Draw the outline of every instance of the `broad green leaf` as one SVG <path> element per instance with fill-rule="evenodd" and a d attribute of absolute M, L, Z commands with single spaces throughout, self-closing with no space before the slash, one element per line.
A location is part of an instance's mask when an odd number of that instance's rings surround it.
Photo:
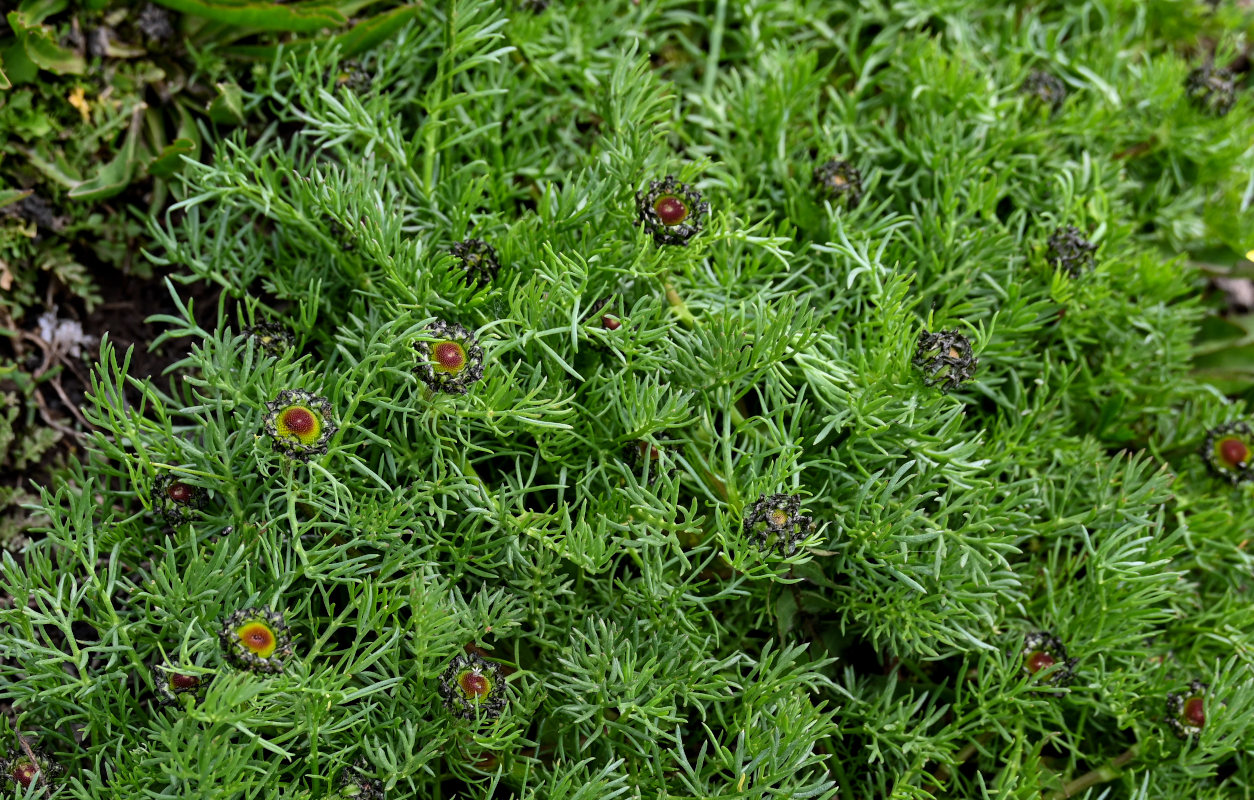
<path fill-rule="evenodd" d="M 358 55 L 373 48 L 399 31 L 417 12 L 418 6 L 403 6 L 360 22 L 351 29 L 328 39 L 306 38 L 286 43 L 283 49 L 291 51 L 316 45 L 326 44 L 339 47 L 340 52 L 347 57 Z M 223 49 L 225 53 L 233 56 L 263 60 L 272 60 L 277 53 L 277 46 L 240 46 Z"/>
<path fill-rule="evenodd" d="M 6 190 L 0 190 L 0 208 L 7 206 L 31 194 L 31 190 L 4 189 Z"/>
<path fill-rule="evenodd" d="M 242 122 L 244 118 L 241 87 L 232 82 L 217 83 L 219 94 L 209 105 L 207 110 L 211 119 L 220 123 L 235 123 Z"/>
<path fill-rule="evenodd" d="M 76 199 L 97 200 L 112 196 L 122 191 L 129 184 L 140 161 L 136 154 L 141 130 L 137 124 L 132 126 L 124 145 L 112 161 L 102 167 L 94 177 L 82 182 L 68 192 L 69 196 Z"/>
<path fill-rule="evenodd" d="M 34 15 L 28 16 L 26 12 L 20 10 L 10 12 L 7 18 L 19 42 L 32 62 L 42 68 L 58 74 L 83 74 L 86 69 L 86 62 L 80 54 L 59 45 L 54 40 L 52 31 L 39 24 L 37 20 L 43 17 Z"/>
<path fill-rule="evenodd" d="M 323 3 L 292 5 L 285 5 L 247 0 L 155 0 L 159 5 L 180 12 L 235 26 L 243 26 L 268 31 L 284 31 L 310 33 L 341 26 L 348 20 L 338 10 Z"/>
<path fill-rule="evenodd" d="M 189 139 L 179 138 L 167 145 L 163 149 L 148 167 L 148 172 L 155 177 L 168 177 L 181 169 L 183 165 L 181 156 L 185 155 L 190 156 L 194 155 L 198 149 L 196 143 Z"/>

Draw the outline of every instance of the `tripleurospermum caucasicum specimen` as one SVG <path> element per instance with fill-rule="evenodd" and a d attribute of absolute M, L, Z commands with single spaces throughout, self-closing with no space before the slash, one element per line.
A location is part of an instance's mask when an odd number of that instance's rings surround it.
<path fill-rule="evenodd" d="M 813 172 L 813 180 L 818 191 L 825 198 L 848 208 L 853 208 L 859 203 L 863 192 L 861 172 L 850 162 L 837 159 L 832 159 L 816 167 Z"/>
<path fill-rule="evenodd" d="M 464 272 L 461 280 L 467 286 L 484 287 L 490 284 L 499 273 L 501 266 L 497 252 L 492 246 L 482 239 L 469 238 L 451 245 L 451 253 L 459 259 L 461 268 Z"/>
<path fill-rule="evenodd" d="M 229 662 L 240 668 L 257 672 L 276 673 L 283 669 L 284 662 L 292 653 L 290 632 L 283 616 L 267 607 L 240 609 L 226 618 L 219 632 L 219 639 L 224 654 Z"/>
<path fill-rule="evenodd" d="M 1055 110 L 1061 107 L 1067 96 L 1067 89 L 1065 84 L 1057 77 L 1049 73 L 1038 70 L 1029 74 L 1020 87 L 1021 92 L 1036 98 L 1043 104 Z"/>
<path fill-rule="evenodd" d="M 496 662 L 483 658 L 475 652 L 455 655 L 440 677 L 438 691 L 451 713 L 465 719 L 491 719 L 500 716 L 507 704 L 505 682 L 503 678 L 501 665 Z"/>
<path fill-rule="evenodd" d="M 1073 277 L 1077 277 L 1094 265 L 1094 256 L 1097 246 L 1086 239 L 1078 228 L 1070 225 L 1057 228 L 1047 242 L 1048 248 L 1047 260 L 1054 268 L 1064 270 Z"/>
<path fill-rule="evenodd" d="M 743 520 L 743 528 L 746 535 L 762 550 L 774 549 L 784 556 L 789 556 L 796 552 L 800 543 L 809 535 L 813 527 L 812 517 L 800 514 L 801 499 L 798 495 L 781 494 L 763 495 L 747 510 Z"/>
<path fill-rule="evenodd" d="M 1206 722 L 1206 696 L 1208 685 L 1194 679 L 1185 691 L 1168 693 L 1166 702 L 1167 724 L 1178 738 L 1183 739 L 1200 736 Z"/>
<path fill-rule="evenodd" d="M 1050 632 L 1040 631 L 1029 633 L 1025 636 L 1022 652 L 1023 666 L 1024 671 L 1033 675 L 1049 672 L 1041 677 L 1041 681 L 1049 685 L 1061 688 L 1070 685 L 1074 679 L 1074 669 L 1077 659 L 1069 658 L 1066 648 L 1060 639 Z"/>
<path fill-rule="evenodd" d="M 913 363 L 923 371 L 925 384 L 931 386 L 939 383 L 945 392 L 972 378 L 979 360 L 973 356 L 971 342 L 957 330 L 944 330 L 933 334 L 924 329 L 919 336 Z"/>
<path fill-rule="evenodd" d="M 1244 421 L 1237 421 L 1223 424 L 1209 431 L 1202 448 L 1202 455 L 1215 473 L 1235 483 L 1242 480 L 1248 480 L 1252 477 L 1251 462 L 1251 454 L 1254 449 L 1254 428 Z"/>
<path fill-rule="evenodd" d="M 185 482 L 170 473 L 163 473 L 155 478 L 151 490 L 151 498 L 154 510 L 161 515 L 171 527 L 175 527 L 195 517 L 197 512 L 203 509 L 207 500 L 205 491 L 200 487 Z"/>
<path fill-rule="evenodd" d="M 6 787 L 17 787 L 19 797 L 32 785 L 53 786 L 63 773 L 63 768 L 57 764 L 42 750 L 32 748 L 29 754 L 21 749 L 10 752 L 6 758 L 0 760 L 0 767 Z"/>
<path fill-rule="evenodd" d="M 1230 112 L 1236 101 L 1236 89 L 1235 74 L 1229 69 L 1207 64 L 1191 71 L 1186 80 L 1186 93 L 1195 106 L 1202 110 L 1221 116 Z"/>
<path fill-rule="evenodd" d="M 642 225 L 653 237 L 656 244 L 686 246 L 691 238 L 702 230 L 705 216 L 709 211 L 709 203 L 702 201 L 701 191 L 679 182 L 671 175 L 667 175 L 663 181 L 651 181 L 647 191 L 636 193 L 637 209 L 637 224 Z"/>
<path fill-rule="evenodd" d="M 272 437 L 274 449 L 291 458 L 306 461 L 313 456 L 325 454 L 329 443 L 338 430 L 333 418 L 333 408 L 327 399 L 302 390 L 282 390 L 276 399 L 266 404 L 267 413 L 264 419 L 264 430 Z"/>
<path fill-rule="evenodd" d="M 243 329 L 243 333 L 247 336 L 249 341 L 253 343 L 266 354 L 277 358 L 290 351 L 294 346 L 295 340 L 293 335 L 282 323 L 263 321 Z"/>
<path fill-rule="evenodd" d="M 152 669 L 153 684 L 161 706 L 178 705 L 180 695 L 190 695 L 195 704 L 203 699 L 205 690 L 212 679 L 212 675 L 206 675 L 183 673 L 167 664 L 153 664 Z"/>
<path fill-rule="evenodd" d="M 434 391 L 455 394 L 465 394 L 471 385 L 483 377 L 484 351 L 471 331 L 459 324 L 438 320 L 428 330 L 425 338 L 416 342 L 414 346 L 418 355 L 417 376 Z"/>

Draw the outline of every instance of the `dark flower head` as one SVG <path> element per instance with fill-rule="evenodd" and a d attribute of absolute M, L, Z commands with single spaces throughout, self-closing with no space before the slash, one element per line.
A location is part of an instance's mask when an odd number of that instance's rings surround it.
<path fill-rule="evenodd" d="M 195 517 L 198 511 L 203 509 L 207 501 L 204 489 L 184 482 L 169 473 L 163 473 L 154 480 L 151 491 L 151 498 L 154 511 L 162 515 L 170 526 L 175 527 Z"/>
<path fill-rule="evenodd" d="M 152 669 L 153 682 L 161 706 L 178 705 L 178 695 L 188 694 L 193 698 L 193 703 L 198 703 L 203 699 L 206 688 L 212 680 L 212 675 L 189 674 L 179 672 L 168 664 L 153 664 Z"/>
<path fill-rule="evenodd" d="M 1043 71 L 1038 70 L 1029 74 L 1020 87 L 1022 93 L 1035 97 L 1043 104 L 1055 110 L 1061 107 L 1068 93 L 1065 84 L 1058 77 Z"/>
<path fill-rule="evenodd" d="M 1251 469 L 1251 453 L 1254 448 L 1254 428 L 1243 421 L 1222 424 L 1209 432 L 1202 448 L 1202 454 L 1213 471 L 1235 483 L 1241 480 L 1250 480 L 1254 475 L 1254 469 Z"/>
<path fill-rule="evenodd" d="M 1092 267 L 1097 246 L 1085 239 L 1079 229 L 1073 226 L 1065 226 L 1057 229 L 1048 240 L 1049 251 L 1047 258 L 1050 264 L 1057 269 L 1062 269 L 1073 277 L 1077 277 L 1087 269 Z"/>
<path fill-rule="evenodd" d="M 1197 108 L 1222 116 L 1226 115 L 1235 105 L 1236 97 L 1235 73 L 1228 69 L 1207 64 L 1191 71 L 1185 85 L 1187 95 Z"/>
<path fill-rule="evenodd" d="M 372 86 L 372 77 L 362 66 L 360 62 L 355 60 L 350 60 L 341 64 L 340 68 L 335 77 L 335 88 L 344 88 L 358 95 L 364 95 Z"/>
<path fill-rule="evenodd" d="M 550 4 L 550 0 L 519 0 L 519 9 L 538 14 L 547 9 Z"/>
<path fill-rule="evenodd" d="M 242 609 L 232 614 L 225 619 L 219 633 L 220 644 L 227 660 L 239 668 L 257 672 L 276 673 L 282 671 L 284 660 L 292 655 L 291 637 L 283 616 L 267 607 Z"/>
<path fill-rule="evenodd" d="M 638 218 L 636 224 L 640 224 L 653 235 L 655 243 L 662 244 L 686 246 L 689 240 L 703 229 L 703 217 L 709 212 L 709 204 L 702 201 L 702 193 L 689 185 L 677 182 L 673 176 L 667 175 L 663 181 L 651 181 L 648 192 L 636 192 Z"/>
<path fill-rule="evenodd" d="M 339 790 L 336 796 L 342 798 L 351 798 L 355 800 L 385 800 L 385 795 L 382 781 L 363 774 L 368 766 L 363 758 L 353 766 L 345 768 L 341 773 L 338 782 Z"/>
<path fill-rule="evenodd" d="M 496 250 L 489 244 L 483 240 L 475 238 L 469 238 L 454 244 L 451 248 L 452 255 L 459 259 L 461 267 L 465 274 L 462 278 L 463 285 L 482 288 L 490 284 L 496 277 L 501 269 L 501 265 Z"/>
<path fill-rule="evenodd" d="M 148 2 L 139 14 L 137 21 L 137 29 L 151 42 L 158 43 L 170 39 L 175 33 L 169 12 Z"/>
<path fill-rule="evenodd" d="M 763 494 L 744 516 L 743 527 L 745 534 L 763 550 L 774 548 L 784 556 L 792 555 L 811 531 L 813 521 L 811 517 L 800 514 L 801 499 L 798 495 L 775 494 L 768 496 Z"/>
<path fill-rule="evenodd" d="M 427 332 L 427 338 L 415 342 L 414 346 L 418 354 L 419 363 L 416 369 L 419 378 L 434 391 L 456 394 L 465 394 L 470 386 L 482 378 L 483 372 L 484 353 L 473 333 L 459 324 L 437 320 Z"/>
<path fill-rule="evenodd" d="M 1042 681 L 1052 686 L 1061 688 L 1070 685 L 1074 679 L 1074 667 L 1078 659 L 1069 658 L 1065 647 L 1059 638 L 1047 631 L 1029 633 L 1025 636 L 1024 645 L 1022 650 L 1023 668 L 1025 672 L 1035 675 L 1055 667 Z"/>
<path fill-rule="evenodd" d="M 920 334 L 913 363 L 924 371 L 924 381 L 929 387 L 941 382 L 943 390 L 947 391 L 956 387 L 973 376 L 979 360 L 973 357 L 971 344 L 967 338 L 956 330 L 946 330 L 933 334 L 924 329 Z"/>
<path fill-rule="evenodd" d="M 483 658 L 476 653 L 457 654 L 439 678 L 439 692 L 449 710 L 456 716 L 466 719 L 486 718 L 491 719 L 500 716 L 507 704 L 505 683 L 500 664 Z"/>
<path fill-rule="evenodd" d="M 24 750 L 11 751 L 6 758 L 0 760 L 0 769 L 3 773 L 3 784 L 17 786 L 20 796 L 25 789 L 36 783 L 48 786 L 54 785 L 63 773 L 63 768 L 57 764 L 45 753 L 38 749 L 32 749 L 29 756 Z"/>
<path fill-rule="evenodd" d="M 322 220 L 329 236 L 340 243 L 343 252 L 350 252 L 356 250 L 356 244 L 353 238 L 353 231 L 344 227 L 335 217 L 328 213 L 323 215 Z"/>
<path fill-rule="evenodd" d="M 1206 708 L 1205 701 L 1208 684 L 1193 680 L 1185 691 L 1168 693 L 1166 701 L 1167 723 L 1177 737 L 1183 739 L 1199 736 L 1206 723 Z"/>
<path fill-rule="evenodd" d="M 282 390 L 275 400 L 266 404 L 268 411 L 264 419 L 264 431 L 272 437 L 274 449 L 296 460 L 307 461 L 312 456 L 326 454 L 328 445 L 338 429 L 332 418 L 333 409 L 327 399 L 302 390 Z"/>
<path fill-rule="evenodd" d="M 268 355 L 278 358 L 289 351 L 294 347 L 295 339 L 291 332 L 281 323 L 263 321 L 243 329 L 243 333 L 260 349 Z"/>
<path fill-rule="evenodd" d="M 813 172 L 814 183 L 822 195 L 831 200 L 843 203 L 846 208 L 853 208 L 859 203 L 862 196 L 862 179 L 859 170 L 850 162 L 834 159 L 817 166 Z"/>

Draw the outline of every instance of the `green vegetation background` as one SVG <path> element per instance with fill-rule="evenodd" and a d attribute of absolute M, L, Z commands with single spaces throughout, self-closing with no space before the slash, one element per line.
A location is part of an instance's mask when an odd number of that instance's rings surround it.
<path fill-rule="evenodd" d="M 359 758 L 394 797 L 1238 798 L 1251 796 L 1250 491 L 1212 476 L 1198 452 L 1208 430 L 1245 412 L 1193 371 L 1206 312 L 1198 263 L 1235 263 L 1251 246 L 1251 101 L 1247 88 L 1223 118 L 1190 102 L 1183 87 L 1194 66 L 1239 60 L 1254 21 L 1244 4 L 1120 0 L 994 4 L 963 0 L 556 3 L 540 13 L 482 0 L 417 5 L 406 28 L 356 56 L 368 81 L 345 85 L 343 47 L 297 47 L 228 91 L 241 126 L 197 119 L 204 157 L 183 163 L 172 208 L 153 222 L 146 254 L 177 277 L 220 285 L 221 303 L 161 317 L 164 345 L 187 353 L 163 376 L 134 375 L 107 341 L 85 414 L 95 429 L 86 464 L 42 496 L 49 530 L 34 547 L 4 555 L 0 695 L 13 711 L 3 722 L 66 766 L 58 797 L 324 797 Z M 342 427 L 327 455 L 303 466 L 275 453 L 260 428 L 265 403 L 286 387 L 315 391 L 332 401 Z M 295 658 L 277 678 L 236 672 L 222 665 L 216 626 L 237 607 L 281 608 L 296 635 Z M 443 666 L 470 642 L 510 667 L 511 708 L 483 727 L 450 718 L 435 691 Z M 474 328 L 486 351 L 485 378 L 465 396 L 430 395 L 416 377 L 413 343 L 437 317 Z M 635 223 L 634 191 L 670 173 L 700 187 L 713 212 L 687 248 L 658 248 Z M 796 556 L 762 551 L 743 535 L 741 515 L 761 494 L 799 494 L 821 529 Z M 910 358 L 921 329 L 968 330 L 981 362 L 974 380 L 948 395 L 924 385 Z M 1022 668 L 1024 634 L 1052 630 L 1078 661 L 1070 690 L 1046 694 Z M 148 669 L 154 661 L 217 672 L 203 704 L 156 709 Z M 149 507 L 151 482 L 167 472 L 208 491 L 202 517 L 168 532 Z M 832 156 L 853 161 L 865 177 L 865 198 L 852 211 L 815 198 L 810 171 Z M 448 247 L 469 235 L 492 241 L 506 267 L 482 292 L 462 285 Z M 1047 265 L 1043 243 L 1061 225 L 1076 225 L 1098 245 L 1095 269 L 1074 278 Z M 1196 679 L 1210 683 L 1205 730 L 1182 742 L 1164 725 L 1166 695 Z M 239 332 L 263 318 L 289 324 L 299 347 L 273 360 Z M 1056 112 L 1018 90 L 1034 69 L 1061 77 L 1070 95 Z M 646 475 L 622 455 L 642 439 L 663 449 Z M 607 309 L 624 321 L 614 332 L 599 322 Z"/>

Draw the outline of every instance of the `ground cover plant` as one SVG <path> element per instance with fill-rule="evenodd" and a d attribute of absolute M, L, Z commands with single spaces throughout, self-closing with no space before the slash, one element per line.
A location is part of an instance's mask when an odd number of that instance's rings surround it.
<path fill-rule="evenodd" d="M 452 0 L 419 6 L 407 27 L 350 66 L 340 42 L 280 52 L 237 97 L 241 116 L 263 122 L 207 136 L 204 159 L 184 159 L 174 205 L 152 221 L 145 257 L 175 275 L 158 345 L 186 353 L 164 375 L 146 375 L 105 338 L 84 414 L 93 431 L 84 463 L 42 492 L 43 538 L 4 557 L 1 683 L 8 789 L 32 797 L 400 797 L 1237 798 L 1251 795 L 1250 448 L 1248 411 L 1192 371 L 1206 316 L 1200 262 L 1236 264 L 1251 242 L 1251 104 L 1245 51 L 1254 17 L 1244 4 L 1114 0 L 1003 5 L 961 1 L 518 3 Z M 209 307 L 184 299 L 196 281 L 223 290 Z"/>

